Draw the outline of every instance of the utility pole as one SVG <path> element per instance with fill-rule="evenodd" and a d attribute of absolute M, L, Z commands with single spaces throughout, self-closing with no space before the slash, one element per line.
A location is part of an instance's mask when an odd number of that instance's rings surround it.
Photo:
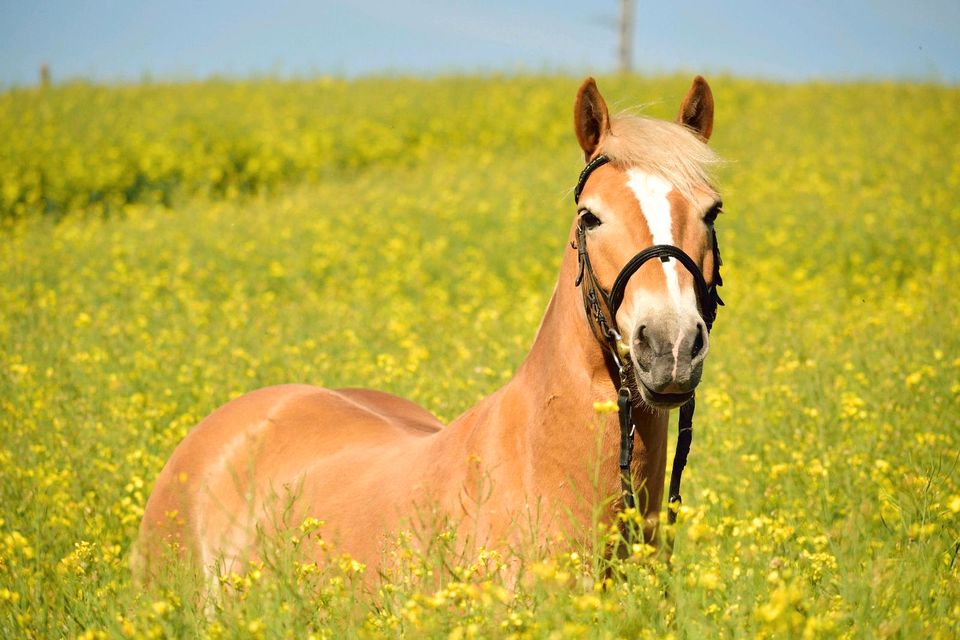
<path fill-rule="evenodd" d="M 633 22 L 634 14 L 634 4 L 633 0 L 620 0 L 619 43 L 619 72 L 625 74 L 631 72 Z"/>

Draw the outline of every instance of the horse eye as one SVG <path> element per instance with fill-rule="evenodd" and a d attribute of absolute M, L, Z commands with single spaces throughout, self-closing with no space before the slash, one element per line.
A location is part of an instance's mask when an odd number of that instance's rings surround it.
<path fill-rule="evenodd" d="M 580 214 L 581 225 L 586 229 L 591 229 L 601 225 L 602 221 L 598 218 L 589 210 L 583 210 Z"/>
<path fill-rule="evenodd" d="M 711 207 L 706 213 L 703 218 L 704 222 L 709 225 L 714 223 L 717 217 L 722 211 L 722 202 L 718 202 Z"/>

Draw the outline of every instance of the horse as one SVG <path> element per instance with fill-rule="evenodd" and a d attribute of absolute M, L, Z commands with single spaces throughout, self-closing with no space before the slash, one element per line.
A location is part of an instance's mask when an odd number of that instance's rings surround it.
<path fill-rule="evenodd" d="M 415 403 L 377 390 L 289 384 L 258 389 L 232 400 L 201 421 L 175 449 L 156 480 L 140 526 L 137 553 L 141 570 L 149 573 L 165 563 L 164 552 L 172 547 L 209 577 L 242 569 L 257 553 L 258 534 L 276 527 L 281 508 L 289 519 L 318 518 L 338 547 L 373 572 L 382 568 L 389 535 L 402 530 L 425 504 L 487 548 L 508 546 L 531 531 L 530 509 L 539 508 L 535 534 L 544 540 L 587 535 L 598 508 L 604 522 L 614 522 L 627 497 L 620 487 L 633 488 L 643 499 L 634 512 L 646 542 L 656 545 L 663 497 L 669 410 L 691 402 L 709 350 L 710 297 L 719 283 L 719 257 L 713 225 L 721 205 L 710 175 L 718 157 L 707 144 L 713 128 L 714 98 L 707 81 L 696 76 L 673 122 L 631 114 L 612 116 L 593 78 L 586 78 L 575 95 L 574 130 L 586 164 L 575 193 L 577 202 L 557 282 L 528 356 L 507 384 L 446 425 Z M 596 410 L 618 397 L 621 417 Z M 621 458 L 611 445 L 620 437 Z M 601 436 L 597 448 L 589 425 Z M 284 491 L 292 496 L 289 501 L 276 499 Z M 632 273 L 620 271 L 630 262 Z"/>

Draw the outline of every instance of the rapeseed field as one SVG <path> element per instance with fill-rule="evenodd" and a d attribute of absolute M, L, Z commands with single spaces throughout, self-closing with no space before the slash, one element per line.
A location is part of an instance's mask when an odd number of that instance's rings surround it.
<path fill-rule="evenodd" d="M 232 397 L 258 387 L 285 382 L 374 387 L 411 398 L 448 421 L 507 380 L 528 349 L 554 284 L 574 208 L 570 191 L 583 162 L 571 129 L 572 101 L 579 79 L 565 77 L 453 78 L 209 82 L 7 90 L 0 97 L 0 623 L 0 637 L 491 638 L 954 638 L 960 636 L 960 307 L 956 293 L 960 262 L 960 89 L 920 84 L 778 84 L 713 77 L 718 112 L 712 145 L 729 161 L 719 174 L 725 212 L 717 224 L 725 265 L 722 309 L 712 337 L 670 566 L 641 546 L 612 569 L 593 548 L 531 551 L 516 582 L 501 551 L 481 549 L 452 563 L 450 531 L 439 531 L 428 555 L 418 557 L 405 533 L 398 534 L 396 571 L 371 595 L 363 591 L 364 566 L 330 548 L 326 567 L 299 562 L 297 547 L 325 543 L 323 523 L 310 519 L 273 544 L 261 563 L 223 579 L 217 596 L 198 596 L 185 578 L 143 586 L 133 581 L 128 558 L 151 484 L 174 447 L 203 416 Z M 648 102 L 645 113 L 670 119 L 690 83 L 687 78 L 600 78 L 601 88 L 614 109 Z"/>

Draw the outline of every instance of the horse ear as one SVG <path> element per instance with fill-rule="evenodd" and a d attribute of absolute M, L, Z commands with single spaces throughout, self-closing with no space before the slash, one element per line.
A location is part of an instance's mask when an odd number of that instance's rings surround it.
<path fill-rule="evenodd" d="M 698 75 L 694 79 L 691 87 L 683 101 L 676 119 L 677 123 L 681 124 L 691 129 L 705 141 L 710 139 L 713 127 L 714 103 L 712 91 L 704 78 Z"/>
<path fill-rule="evenodd" d="M 589 76 L 582 84 L 577 93 L 574 110 L 574 128 L 579 143 L 584 152 L 585 160 L 589 160 L 598 148 L 602 139 L 610 130 L 610 121 L 607 106 L 596 85 L 595 80 Z"/>

